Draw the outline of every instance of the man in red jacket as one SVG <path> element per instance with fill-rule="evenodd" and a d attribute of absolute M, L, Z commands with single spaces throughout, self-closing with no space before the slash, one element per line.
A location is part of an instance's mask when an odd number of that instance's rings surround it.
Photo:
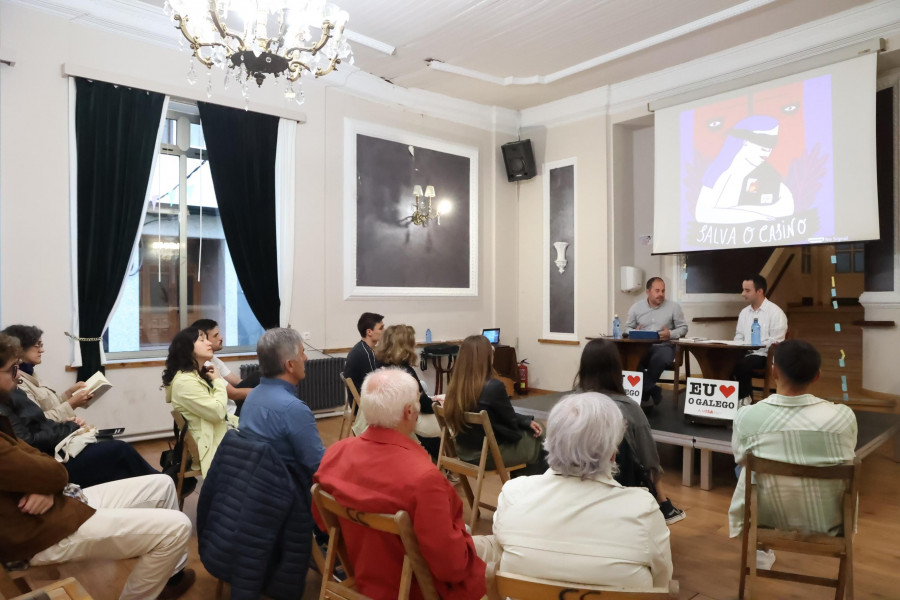
<path fill-rule="evenodd" d="M 431 461 L 426 451 L 412 439 L 419 411 L 419 387 L 412 377 L 399 368 L 386 368 L 375 371 L 366 378 L 361 391 L 361 408 L 370 426 L 361 437 L 343 439 L 327 449 L 314 479 L 342 505 L 364 512 L 389 513 L 405 510 L 411 517 L 421 552 L 431 571 L 437 591 L 443 600 L 465 600 L 481 598 L 485 593 L 485 564 L 476 554 L 472 538 L 466 531 L 462 516 L 462 502 L 453 488 Z M 383 533 L 352 523 L 341 524 L 359 593 L 377 600 L 397 597 L 404 551 L 399 537 Z M 411 599 L 421 600 L 422 594 L 414 583 Z M 315 509 L 314 517 L 321 528 L 324 524 Z"/>
<path fill-rule="evenodd" d="M 139 558 L 119 598 L 127 600 L 174 599 L 183 594 L 196 579 L 193 571 L 184 568 L 187 558 L 187 546 L 191 533 L 191 521 L 179 511 L 172 479 L 164 475 L 151 475 L 121 480 L 83 489 L 68 485 L 68 473 L 63 465 L 14 437 L 7 418 L 0 415 L 0 563 L 28 561 L 35 566 L 96 558 L 114 559 Z M 17 345 L 14 339 L 0 333 L 0 404 L 8 403 L 8 392 L 15 387 Z"/>

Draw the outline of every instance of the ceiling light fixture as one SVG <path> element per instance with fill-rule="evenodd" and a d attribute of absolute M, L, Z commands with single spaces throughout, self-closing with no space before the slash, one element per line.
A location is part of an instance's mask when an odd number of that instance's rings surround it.
<path fill-rule="evenodd" d="M 353 64 L 352 52 L 343 30 L 349 14 L 325 0 L 290 1 L 286 0 L 166 0 L 164 9 L 188 42 L 192 57 L 187 81 L 192 84 L 196 82 L 195 59 L 210 70 L 206 95 L 212 96 L 212 67 L 220 67 L 225 73 L 226 88 L 232 78 L 241 85 L 245 104 L 249 104 L 248 82 L 252 77 L 260 87 L 268 76 L 285 77 L 285 97 L 302 105 L 303 95 L 298 81 L 304 73 L 318 78 L 331 72 L 343 61 Z"/>

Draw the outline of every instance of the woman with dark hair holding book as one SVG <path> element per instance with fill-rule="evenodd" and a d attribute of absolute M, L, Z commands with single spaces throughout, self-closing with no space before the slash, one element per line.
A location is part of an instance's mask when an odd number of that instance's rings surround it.
<path fill-rule="evenodd" d="M 29 399 L 22 391 L 17 389 L 18 364 L 20 348 L 17 338 L 0 333 L 0 392 L 9 393 L 9 401 L 0 406 L 0 414 L 8 418 L 17 437 L 43 453 L 54 456 L 57 446 L 67 437 L 83 426 L 84 422 L 76 417 L 71 420 L 61 423 L 47 419 L 40 407 Z M 131 445 L 118 440 L 109 440 L 87 444 L 76 456 L 71 456 L 64 465 L 72 482 L 85 487 L 143 475 L 158 474 Z"/>
<path fill-rule="evenodd" d="M 227 387 L 225 381 L 213 366 L 201 366 L 213 357 L 212 345 L 201 330 L 195 327 L 188 327 L 177 334 L 170 345 L 162 380 L 166 393 L 166 400 L 185 417 L 188 428 L 198 445 L 201 472 L 205 478 L 218 447 L 228 428 L 237 426 L 238 418 L 227 413 Z"/>
<path fill-rule="evenodd" d="M 35 367 L 41 364 L 44 347 L 42 337 L 43 331 L 35 326 L 15 324 L 7 327 L 2 332 L 18 339 L 21 346 L 21 361 L 18 367 L 18 388 L 40 407 L 48 419 L 61 423 L 69 421 L 76 416 L 74 410 L 87 404 L 92 397 L 84 382 L 78 382 L 60 394 L 42 383 L 35 372 Z"/>
<path fill-rule="evenodd" d="M 661 490 L 660 476 L 662 471 L 655 441 L 653 439 L 650 425 L 639 404 L 625 395 L 621 360 L 615 343 L 604 339 L 595 339 L 588 342 L 581 357 L 579 368 L 572 387 L 577 391 L 601 393 L 611 398 L 622 413 L 626 423 L 625 440 L 634 456 L 643 468 L 647 470 L 656 488 L 657 500 L 668 524 L 676 522 L 685 518 L 684 512 L 673 505 Z"/>

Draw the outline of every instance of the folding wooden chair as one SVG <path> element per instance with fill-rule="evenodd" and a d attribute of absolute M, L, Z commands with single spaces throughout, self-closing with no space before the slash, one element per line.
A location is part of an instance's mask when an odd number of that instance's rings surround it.
<path fill-rule="evenodd" d="M 682 383 L 681 374 L 682 366 L 684 369 L 684 382 L 685 386 L 690 375 L 690 356 L 679 344 L 676 348 L 675 356 L 672 364 L 667 367 L 673 371 L 673 406 L 677 412 L 679 408 L 679 400 L 680 388 Z"/>
<path fill-rule="evenodd" d="M 405 550 L 398 592 L 398 600 L 408 600 L 414 577 L 425 600 L 439 600 L 428 565 L 421 554 L 410 516 L 406 511 L 400 511 L 395 514 L 368 513 L 350 509 L 341 505 L 317 483 L 312 487 L 312 498 L 326 527 L 329 539 L 322 576 L 323 581 L 319 599 L 362 600 L 366 598 L 356 590 L 357 583 L 354 576 L 354 568 L 349 559 L 341 524 L 342 520 L 383 532 L 399 536 Z M 338 556 L 348 577 L 341 583 L 326 575 L 333 573 Z"/>
<path fill-rule="evenodd" d="M 76 579 L 70 577 L 47 585 L 35 590 L 30 590 L 21 578 L 14 578 L 0 565 L 0 600 L 92 600 L 91 596 L 86 592 Z M 26 589 L 22 590 L 23 584 Z"/>
<path fill-rule="evenodd" d="M 852 599 L 852 582 L 853 544 L 856 500 L 858 493 L 860 466 L 859 459 L 831 467 L 806 466 L 761 459 L 748 454 L 746 465 L 746 483 L 739 597 L 751 597 L 758 577 L 769 578 L 836 588 L 835 600 L 845 598 Z M 832 536 L 822 533 L 806 533 L 758 527 L 759 510 L 757 484 L 752 482 L 753 474 L 803 478 L 813 480 L 843 480 L 847 483 L 842 497 L 844 530 L 841 536 Z M 772 570 L 756 570 L 756 549 L 769 549 L 839 558 L 838 578 L 833 579 Z"/>
<path fill-rule="evenodd" d="M 352 427 L 359 408 L 359 393 L 351 377 L 342 377 L 342 379 L 350 394 L 346 400 L 343 412 L 339 438 L 340 440 L 353 435 Z"/>
<path fill-rule="evenodd" d="M 656 587 L 649 590 L 639 590 L 602 586 L 585 586 L 540 579 L 502 572 L 493 575 L 493 584 L 488 591 L 488 597 L 492 600 L 502 600 L 508 598 L 519 600 L 558 600 L 592 598 L 599 598 L 611 600 L 662 600 L 666 598 L 679 598 L 679 583 L 673 579 L 666 588 Z"/>
<path fill-rule="evenodd" d="M 525 463 L 507 467 L 504 463 L 486 411 L 465 413 L 465 421 L 469 426 L 480 427 L 484 433 L 480 460 L 478 465 L 464 461 L 458 457 L 455 445 L 455 440 L 458 432 L 453 432 L 446 422 L 443 405 L 434 402 L 434 411 L 441 429 L 441 439 L 437 467 L 461 475 L 460 481 L 471 508 L 468 524 L 473 531 L 479 516 L 479 507 L 495 511 L 497 506 L 482 502 L 480 498 L 485 476 L 497 474 L 503 484 L 509 481 L 509 472 L 526 467 Z M 488 454 L 493 458 L 494 470 L 486 469 Z M 475 489 L 473 490 L 468 481 L 468 477 L 475 478 Z"/>
<path fill-rule="evenodd" d="M 200 454 L 196 442 L 187 425 L 186 421 L 181 413 L 177 410 L 173 410 L 171 413 L 177 429 L 177 439 L 181 441 L 182 449 L 181 465 L 177 475 L 176 488 L 179 504 L 179 509 L 183 510 L 184 499 L 188 494 L 182 493 L 185 478 L 200 476 L 202 473 L 199 467 L 200 461 Z M 197 468 L 193 468 L 189 469 L 189 467 L 196 458 Z"/>

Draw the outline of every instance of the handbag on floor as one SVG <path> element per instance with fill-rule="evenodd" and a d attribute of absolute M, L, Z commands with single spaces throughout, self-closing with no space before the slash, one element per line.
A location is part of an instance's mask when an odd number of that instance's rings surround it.
<path fill-rule="evenodd" d="M 90 427 L 82 427 L 67 436 L 56 445 L 54 455 L 57 461 L 61 463 L 66 463 L 72 458 L 78 456 L 88 444 L 97 443 L 97 432 L 96 427 Z"/>

